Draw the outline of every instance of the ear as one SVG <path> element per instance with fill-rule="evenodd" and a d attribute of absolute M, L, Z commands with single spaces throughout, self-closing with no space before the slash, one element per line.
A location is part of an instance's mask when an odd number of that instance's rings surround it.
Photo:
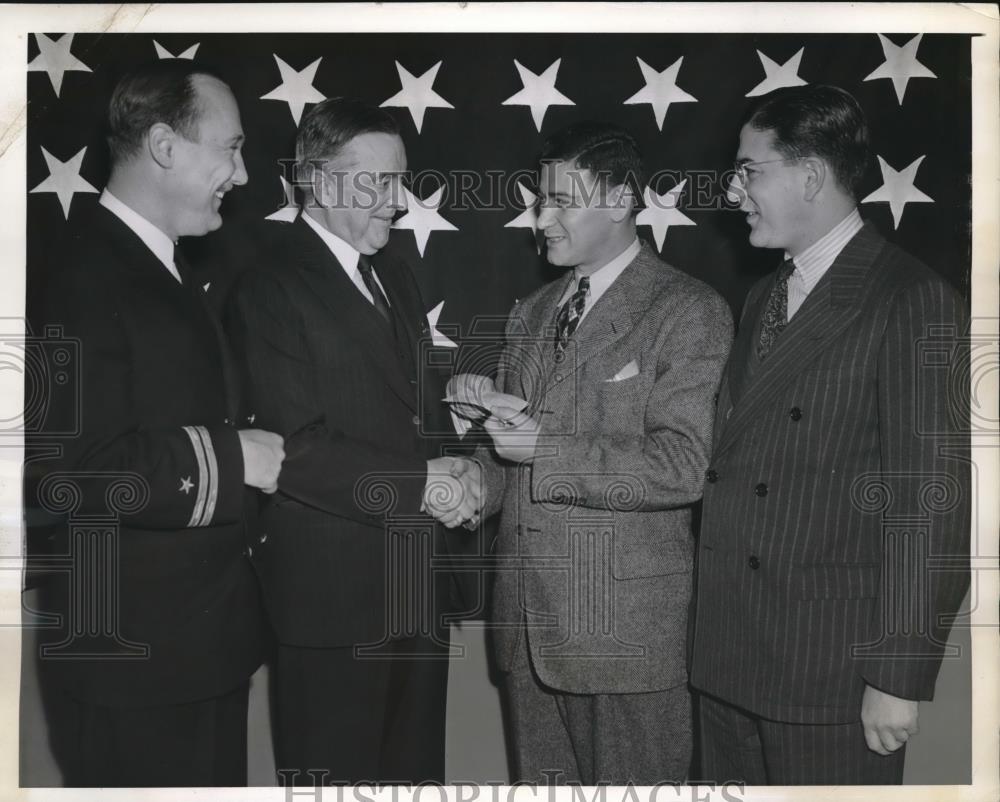
<path fill-rule="evenodd" d="M 336 205 L 340 196 L 340 180 L 328 176 L 319 163 L 310 163 L 306 169 L 311 170 L 311 175 L 308 183 L 313 194 L 313 199 L 319 206 L 326 208 Z"/>
<path fill-rule="evenodd" d="M 804 200 L 808 201 L 812 201 L 822 189 L 828 180 L 828 167 L 824 160 L 814 157 L 807 157 L 801 162 L 805 172 Z"/>
<path fill-rule="evenodd" d="M 608 200 L 611 211 L 611 218 L 615 223 L 619 223 L 631 216 L 632 211 L 635 205 L 635 198 L 633 192 L 627 182 L 611 188 L 608 194 Z"/>
<path fill-rule="evenodd" d="M 175 157 L 176 134 L 170 126 L 164 123 L 156 123 L 149 130 L 146 137 L 146 144 L 150 155 L 157 164 L 165 169 L 170 169 L 173 165 Z"/>

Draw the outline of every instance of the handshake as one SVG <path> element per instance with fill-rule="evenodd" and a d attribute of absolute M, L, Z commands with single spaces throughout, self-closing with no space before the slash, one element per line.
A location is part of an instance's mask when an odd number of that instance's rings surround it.
<path fill-rule="evenodd" d="M 447 528 L 453 528 L 461 524 L 470 530 L 479 524 L 484 495 L 481 468 L 477 462 L 463 457 L 442 457 L 427 461 L 427 475 L 421 511 L 426 512 Z"/>

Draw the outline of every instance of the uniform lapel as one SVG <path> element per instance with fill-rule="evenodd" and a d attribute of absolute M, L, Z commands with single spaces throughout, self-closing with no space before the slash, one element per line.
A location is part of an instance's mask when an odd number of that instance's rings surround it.
<path fill-rule="evenodd" d="M 741 359 L 736 374 L 744 376 L 745 384 L 739 397 L 734 395 L 735 405 L 718 438 L 716 453 L 721 453 L 734 442 L 751 421 L 761 414 L 775 396 L 817 359 L 858 316 L 866 284 L 872 280 L 872 267 L 885 242 L 871 225 L 867 224 L 844 248 L 778 338 L 766 359 L 749 377 L 745 376 L 752 358 L 753 341 L 763 304 L 759 304 L 752 317 L 748 316 L 744 323 L 747 333 L 733 357 Z"/>
<path fill-rule="evenodd" d="M 300 275 L 312 292 L 330 311 L 332 320 L 337 322 L 338 332 L 346 332 L 358 347 L 369 353 L 373 368 L 381 374 L 391 389 L 412 409 L 416 411 L 416 394 L 399 360 L 392 332 L 372 304 L 363 297 L 334 256 L 315 232 L 311 231 L 306 223 L 298 219 L 293 225 L 298 226 L 297 237 L 300 247 L 294 257 L 300 269 Z"/>

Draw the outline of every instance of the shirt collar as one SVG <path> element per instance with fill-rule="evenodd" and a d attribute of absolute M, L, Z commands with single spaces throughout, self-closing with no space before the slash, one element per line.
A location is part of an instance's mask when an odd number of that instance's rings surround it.
<path fill-rule="evenodd" d="M 180 280 L 174 261 L 174 243 L 164 232 L 119 199 L 105 187 L 98 202 L 116 216 L 136 234 L 142 241 L 175 277 Z"/>
<path fill-rule="evenodd" d="M 841 251 L 864 225 L 856 206 L 846 217 L 816 242 L 793 259 L 796 269 L 794 275 L 808 288 L 813 287 L 831 266 Z M 785 258 L 792 258 L 786 251 Z"/>
<path fill-rule="evenodd" d="M 637 236 L 626 249 L 612 260 L 589 275 L 591 304 L 605 292 L 624 270 L 638 255 L 641 249 L 640 241 Z M 567 292 L 572 293 L 578 285 L 579 279 L 583 276 L 578 268 L 574 268 L 574 279 Z"/>
<path fill-rule="evenodd" d="M 360 252 L 344 240 L 331 232 L 304 211 L 300 214 L 304 220 L 320 237 L 341 265 L 344 270 L 352 274 L 357 268 Z"/>

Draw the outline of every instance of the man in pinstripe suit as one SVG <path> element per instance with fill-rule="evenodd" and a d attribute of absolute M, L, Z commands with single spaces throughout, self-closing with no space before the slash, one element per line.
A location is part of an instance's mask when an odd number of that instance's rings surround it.
<path fill-rule="evenodd" d="M 707 477 L 700 539 L 691 682 L 701 693 L 702 773 L 707 779 L 764 784 L 900 784 L 905 743 L 917 731 L 918 701 L 932 698 L 950 616 L 957 609 L 968 583 L 969 466 L 953 379 L 963 360 L 956 344 L 967 328 L 967 309 L 958 294 L 930 269 L 886 241 L 858 215 L 853 189 L 866 169 L 868 150 L 866 118 L 854 98 L 835 87 L 805 86 L 771 92 L 751 110 L 741 131 L 735 182 L 754 246 L 785 250 L 783 267 L 751 289 L 722 385 L 717 411 L 714 453 Z"/>

